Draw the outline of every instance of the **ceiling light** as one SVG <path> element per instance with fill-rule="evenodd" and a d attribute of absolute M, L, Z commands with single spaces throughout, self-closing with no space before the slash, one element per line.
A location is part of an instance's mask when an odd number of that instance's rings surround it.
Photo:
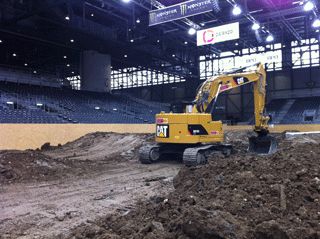
<path fill-rule="evenodd" d="M 71 19 L 69 18 L 71 17 L 67 16 L 66 15 L 65 20 L 69 21 Z"/>
<path fill-rule="evenodd" d="M 91 13 L 91 17 L 94 17 L 94 13 Z"/>
<path fill-rule="evenodd" d="M 70 67 L 70 64 L 65 65 L 68 67 Z"/>
<path fill-rule="evenodd" d="M 188 31 L 189 36 L 190 35 L 194 35 L 196 33 L 196 29 L 195 29 L 191 27 Z"/>
<path fill-rule="evenodd" d="M 172 54 L 172 57 L 175 57 L 175 54 Z"/>
<path fill-rule="evenodd" d="M 71 73 L 74 74 L 76 72 L 72 71 Z"/>
<path fill-rule="evenodd" d="M 320 27 L 320 20 L 319 19 L 315 19 L 313 23 L 312 22 L 312 27 L 316 28 Z"/>
<path fill-rule="evenodd" d="M 15 103 L 11 101 L 7 101 L 6 104 L 11 105 L 13 105 Z"/>
<path fill-rule="evenodd" d="M 316 30 L 317 34 L 320 30 L 318 29 Z"/>
<path fill-rule="evenodd" d="M 271 42 L 274 41 L 274 36 L 271 34 L 269 34 L 266 39 L 267 42 Z"/>
<path fill-rule="evenodd" d="M 70 39 L 70 42 L 73 43 L 74 41 L 74 39 Z"/>
<path fill-rule="evenodd" d="M 24 66 L 28 66 L 27 62 L 26 64 L 25 62 Z"/>
<path fill-rule="evenodd" d="M 38 72 L 35 70 L 32 72 L 35 74 Z"/>
<path fill-rule="evenodd" d="M 2 43 L 2 40 L 0 38 L 0 43 Z"/>
<path fill-rule="evenodd" d="M 122 2 L 127 3 L 128 3 L 132 0 L 122 0 Z"/>
<path fill-rule="evenodd" d="M 137 20 L 136 18 L 136 23 L 140 24 L 139 23 L 141 22 L 139 18 Z"/>
<path fill-rule="evenodd" d="M 158 43 L 161 41 L 158 39 L 157 42 Z"/>
<path fill-rule="evenodd" d="M 134 42 L 134 39 L 131 39 L 130 42 Z"/>
<path fill-rule="evenodd" d="M 235 46 L 238 46 L 240 44 L 237 42 L 236 41 Z"/>
<path fill-rule="evenodd" d="M 183 43 L 186 45 L 189 43 L 186 41 Z"/>
<path fill-rule="evenodd" d="M 127 58 L 127 55 L 124 55 L 124 58 Z"/>
<path fill-rule="evenodd" d="M 64 59 L 67 59 L 67 56 L 63 56 Z"/>
<path fill-rule="evenodd" d="M 252 25 L 252 30 L 256 30 L 255 31 L 260 29 L 260 24 L 256 22 Z"/>
<path fill-rule="evenodd" d="M 17 56 L 16 53 L 13 53 L 12 56 L 15 57 Z"/>
<path fill-rule="evenodd" d="M 41 103 L 36 103 L 36 106 L 41 107 L 44 105 Z"/>
<path fill-rule="evenodd" d="M 205 23 L 202 23 L 199 25 L 204 26 L 205 26 Z"/>
<path fill-rule="evenodd" d="M 234 5 L 233 10 L 232 11 L 233 15 L 237 16 L 241 14 L 242 12 L 241 8 L 237 5 Z"/>
<path fill-rule="evenodd" d="M 307 1 L 304 6 L 304 11 L 309 11 L 313 10 L 314 6 L 314 3 L 311 1 Z"/>

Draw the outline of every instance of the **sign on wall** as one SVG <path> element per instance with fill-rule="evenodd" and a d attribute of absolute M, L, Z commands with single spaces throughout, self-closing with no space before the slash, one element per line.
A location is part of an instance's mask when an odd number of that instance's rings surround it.
<path fill-rule="evenodd" d="M 163 23 L 180 19 L 207 12 L 211 11 L 213 9 L 214 3 L 215 0 L 191 0 L 186 2 L 155 10 L 150 11 L 149 14 L 149 26 L 151 26 Z"/>
<path fill-rule="evenodd" d="M 226 41 L 239 39 L 240 35 L 239 24 L 239 22 L 235 22 L 237 23 L 233 23 L 216 27 L 203 30 L 197 31 L 197 45 L 200 46 L 218 43 L 218 42 L 222 42 Z"/>

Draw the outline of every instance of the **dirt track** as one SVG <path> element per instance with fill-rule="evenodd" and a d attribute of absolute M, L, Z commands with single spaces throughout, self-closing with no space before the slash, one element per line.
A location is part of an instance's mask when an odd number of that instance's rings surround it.
<path fill-rule="evenodd" d="M 149 135 L 127 135 L 96 133 L 87 136 L 58 148 L 47 147 L 45 151 L 11 152 L 5 151 L 0 154 L 0 161 L 2 169 L 2 178 L 0 202 L 0 238 L 50 238 L 65 237 L 70 233 L 71 229 L 81 224 L 88 225 L 99 217 L 114 212 L 127 213 L 137 200 L 150 197 L 157 193 L 165 194 L 172 189 L 172 180 L 181 166 L 177 163 L 169 162 L 148 166 L 140 165 L 136 157 L 137 149 L 141 144 L 150 139 Z M 45 170 L 46 174 L 42 174 Z"/>
<path fill-rule="evenodd" d="M 151 135 L 125 135 L 98 133 L 89 135 L 60 147 L 44 147 L 41 151 L 11 152 L 0 152 L 0 177 L 1 181 L 0 214 L 0 238 L 111 238 L 115 239 L 130 238 L 138 239 L 143 238 L 158 239 L 162 238 L 193 239 L 320 239 L 320 184 L 319 137 L 304 137 L 292 140 L 284 140 L 279 136 L 279 151 L 272 156 L 264 157 L 247 154 L 247 133 L 227 133 L 227 139 L 235 145 L 235 154 L 228 158 L 218 154 L 212 157 L 208 165 L 188 168 L 176 162 L 169 161 L 151 165 L 140 165 L 137 161 L 137 149 L 145 142 L 152 140 Z"/>

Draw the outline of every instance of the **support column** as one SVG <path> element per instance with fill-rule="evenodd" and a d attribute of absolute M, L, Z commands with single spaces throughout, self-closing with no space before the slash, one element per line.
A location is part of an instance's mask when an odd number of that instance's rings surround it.
<path fill-rule="evenodd" d="M 84 51 L 81 55 L 80 73 L 81 75 L 81 90 L 91 91 L 96 92 L 111 92 L 111 59 L 110 55 L 102 54 L 98 52 L 94 51 Z"/>

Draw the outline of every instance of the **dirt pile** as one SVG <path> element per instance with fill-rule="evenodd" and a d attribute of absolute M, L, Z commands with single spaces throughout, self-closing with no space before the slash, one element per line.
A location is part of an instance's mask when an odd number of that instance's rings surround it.
<path fill-rule="evenodd" d="M 51 146 L 49 142 L 42 145 L 41 149 L 21 151 L 14 150 L 0 151 L 0 184 L 31 181 L 46 181 L 58 179 L 62 181 L 65 177 L 76 176 L 90 175 L 91 172 L 97 173 L 104 170 L 106 167 L 110 167 L 110 161 L 122 162 L 128 160 L 137 160 L 139 147 L 147 141 L 151 140 L 152 136 L 143 134 L 137 135 L 121 134 L 97 132 L 86 135 L 74 141 L 63 145 L 55 146 Z"/>
<path fill-rule="evenodd" d="M 318 141 L 307 142 L 302 143 L 289 141 L 282 141 L 278 152 L 271 156 L 261 157 L 245 154 L 246 144 L 237 144 L 237 154 L 228 158 L 218 155 L 211 159 L 209 165 L 193 168 L 183 168 L 174 180 L 175 190 L 167 196 L 155 197 L 146 202 L 140 202 L 135 209 L 128 213 L 108 216 L 99 220 L 91 225 L 78 228 L 69 238 L 185 238 L 242 239 L 320 239 L 320 150 Z"/>

